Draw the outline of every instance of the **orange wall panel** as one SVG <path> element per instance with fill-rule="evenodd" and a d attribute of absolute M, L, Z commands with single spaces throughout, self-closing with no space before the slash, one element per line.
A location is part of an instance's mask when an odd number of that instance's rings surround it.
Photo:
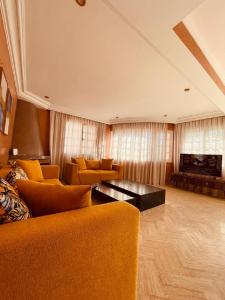
<path fill-rule="evenodd" d="M 13 99 L 13 103 L 12 107 L 10 124 L 9 131 L 9 135 L 4 135 L 1 131 L 0 134 L 0 166 L 7 164 L 8 158 L 9 149 L 11 148 L 13 129 L 16 105 L 17 100 L 16 89 L 15 83 L 9 55 L 4 28 L 1 13 L 0 15 L 0 64 L 4 71 L 5 76 Z"/>

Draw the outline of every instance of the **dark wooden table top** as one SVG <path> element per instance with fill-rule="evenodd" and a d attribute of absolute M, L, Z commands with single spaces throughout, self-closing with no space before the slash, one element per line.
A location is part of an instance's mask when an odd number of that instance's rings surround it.
<path fill-rule="evenodd" d="M 96 191 L 103 194 L 108 196 L 116 200 L 123 201 L 127 201 L 133 199 L 133 197 L 131 196 L 118 191 L 108 186 L 104 185 L 100 185 L 95 188 L 94 187 L 94 191 Z"/>
<path fill-rule="evenodd" d="M 102 183 L 119 189 L 125 192 L 129 192 L 135 195 L 139 195 L 140 196 L 157 192 L 165 190 L 151 185 L 142 184 L 134 182 L 127 180 L 110 180 L 108 181 L 103 181 Z"/>

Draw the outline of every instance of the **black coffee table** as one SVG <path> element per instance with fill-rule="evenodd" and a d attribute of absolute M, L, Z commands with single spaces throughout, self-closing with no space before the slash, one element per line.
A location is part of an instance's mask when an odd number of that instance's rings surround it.
<path fill-rule="evenodd" d="M 134 182 L 126 180 L 111 180 L 107 181 L 102 181 L 102 184 L 98 186 L 93 190 L 95 195 L 98 197 L 108 199 L 108 201 L 126 201 L 137 207 L 141 211 L 152 208 L 165 203 L 165 189 L 159 188 L 151 185 L 147 185 Z"/>

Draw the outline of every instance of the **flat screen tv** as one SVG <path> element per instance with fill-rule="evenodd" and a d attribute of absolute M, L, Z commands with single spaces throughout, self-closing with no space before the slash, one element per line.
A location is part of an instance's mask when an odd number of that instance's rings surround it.
<path fill-rule="evenodd" d="M 181 172 L 185 172 L 204 175 L 212 176 L 217 177 L 221 177 L 222 171 L 222 155 L 215 155 L 195 154 L 180 154 L 180 162 L 179 171 Z"/>

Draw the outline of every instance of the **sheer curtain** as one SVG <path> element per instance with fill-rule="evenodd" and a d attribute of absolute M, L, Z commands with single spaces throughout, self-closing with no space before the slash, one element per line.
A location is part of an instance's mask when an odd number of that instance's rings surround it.
<path fill-rule="evenodd" d="M 180 153 L 206 154 L 219 154 L 223 155 L 223 176 L 225 176 L 225 164 L 224 160 L 225 150 L 225 117 L 218 117 L 214 118 L 188 122 L 175 125 L 174 138 L 174 159 L 175 171 L 179 171 L 179 165 Z"/>
<path fill-rule="evenodd" d="M 123 164 L 124 168 L 124 178 L 135 181 L 147 184 L 155 184 L 157 185 L 165 183 L 166 159 L 167 126 L 167 124 L 155 123 L 133 123 L 131 124 L 122 124 L 112 125 L 111 156 L 119 163 Z"/>
<path fill-rule="evenodd" d="M 59 164 L 61 171 L 61 177 L 62 175 L 64 166 L 66 162 L 70 162 L 72 156 L 83 156 L 87 158 L 99 159 L 103 157 L 105 152 L 105 144 L 106 126 L 105 124 L 77 117 L 65 114 L 59 112 L 51 111 L 50 114 L 50 146 L 51 160 L 53 164 Z"/>

